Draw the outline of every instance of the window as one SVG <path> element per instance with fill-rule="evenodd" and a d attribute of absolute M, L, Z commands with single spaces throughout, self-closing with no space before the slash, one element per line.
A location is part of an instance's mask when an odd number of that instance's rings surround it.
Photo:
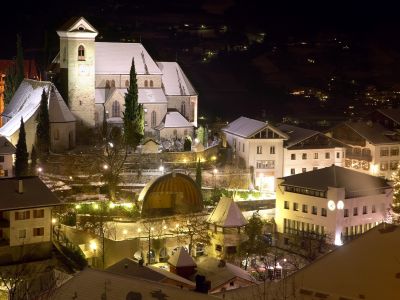
<path fill-rule="evenodd" d="M 215 245 L 215 250 L 221 252 L 222 250 L 222 246 L 218 244 Z"/>
<path fill-rule="evenodd" d="M 181 105 L 181 114 L 184 116 L 186 116 L 186 106 L 185 102 L 182 102 Z"/>
<path fill-rule="evenodd" d="M 19 229 L 18 236 L 20 239 L 26 238 L 26 230 L 24 229 L 20 230 Z"/>
<path fill-rule="evenodd" d="M 340 159 L 340 152 L 336 152 L 336 158 L 339 159 Z"/>
<path fill-rule="evenodd" d="M 344 217 L 348 217 L 349 213 L 348 209 L 344 209 Z"/>
<path fill-rule="evenodd" d="M 44 209 L 39 209 L 37 210 L 33 210 L 33 218 L 44 218 Z"/>
<path fill-rule="evenodd" d="M 245 152 L 245 144 L 243 142 L 242 148 L 242 152 Z"/>
<path fill-rule="evenodd" d="M 78 48 L 78 60 L 81 61 L 85 61 L 85 50 L 83 45 L 80 45 Z"/>
<path fill-rule="evenodd" d="M 114 88 L 116 87 L 115 82 L 115 80 L 111 80 L 111 87 Z"/>
<path fill-rule="evenodd" d="M 125 87 L 129 87 L 129 80 L 126 80 L 125 83 Z"/>
<path fill-rule="evenodd" d="M 303 204 L 302 207 L 302 211 L 303 213 L 307 213 L 308 211 L 308 206 L 305 204 Z"/>
<path fill-rule="evenodd" d="M 257 154 L 262 154 L 262 146 L 257 146 Z"/>
<path fill-rule="evenodd" d="M 302 168 L 302 173 L 305 173 L 307 171 L 306 168 Z"/>
<path fill-rule="evenodd" d="M 288 238 L 284 238 L 284 243 L 285 245 L 289 245 L 289 239 Z"/>
<path fill-rule="evenodd" d="M 156 116 L 156 112 L 154 111 L 152 111 L 151 116 L 151 127 L 156 127 L 157 123 Z"/>
<path fill-rule="evenodd" d="M 325 208 L 321 208 L 321 216 L 322 216 L 326 217 L 327 215 L 327 209 Z"/>
<path fill-rule="evenodd" d="M 227 254 L 234 254 L 238 251 L 237 250 L 236 246 L 226 246 L 226 247 L 225 249 Z"/>
<path fill-rule="evenodd" d="M 380 150 L 380 156 L 388 156 L 389 154 L 389 149 L 386 147 L 382 147 Z"/>
<path fill-rule="evenodd" d="M 375 205 L 372 205 L 371 212 L 374 213 L 376 212 L 376 209 Z"/>
<path fill-rule="evenodd" d="M 147 128 L 148 124 L 146 120 L 144 122 L 144 126 L 146 126 Z"/>
<path fill-rule="evenodd" d="M 327 152 L 325 154 L 325 159 L 330 159 L 330 154 L 331 153 Z"/>
<path fill-rule="evenodd" d="M 259 169 L 274 169 L 275 166 L 274 163 L 276 161 L 272 160 L 257 160 L 256 163 L 256 168 Z"/>
<path fill-rule="evenodd" d="M 44 227 L 41 227 L 37 228 L 33 228 L 33 236 L 43 236 L 44 234 Z"/>
<path fill-rule="evenodd" d="M 0 155 L 0 162 L 4 162 L 4 156 L 2 155 Z"/>
<path fill-rule="evenodd" d="M 293 205 L 293 209 L 294 211 L 298 211 L 298 203 L 294 202 Z"/>
<path fill-rule="evenodd" d="M 358 214 L 358 208 L 356 207 L 354 208 L 353 209 L 353 216 L 357 216 Z"/>
<path fill-rule="evenodd" d="M 59 129 L 55 129 L 54 134 L 54 140 L 59 140 Z"/>
<path fill-rule="evenodd" d="M 317 215 L 317 207 L 316 206 L 312 206 L 312 214 Z"/>
<path fill-rule="evenodd" d="M 270 154 L 275 154 L 275 146 L 271 146 L 270 149 Z"/>
<path fill-rule="evenodd" d="M 144 86 L 147 87 L 148 87 L 148 80 L 145 80 L 144 82 Z"/>
<path fill-rule="evenodd" d="M 29 210 L 27 211 L 23 211 L 15 212 L 15 220 L 23 220 L 30 219 L 30 212 Z"/>
<path fill-rule="evenodd" d="M 398 166 L 398 161 L 391 161 L 390 164 L 390 169 L 393 170 L 397 170 Z"/>
<path fill-rule="evenodd" d="M 314 159 L 318 159 L 318 153 L 314 153 Z"/>
<path fill-rule="evenodd" d="M 393 156 L 398 156 L 399 154 L 399 148 L 397 147 L 394 147 L 390 148 L 390 155 Z"/>
<path fill-rule="evenodd" d="M 305 160 L 307 159 L 307 153 L 303 153 L 302 155 L 302 159 Z"/>
<path fill-rule="evenodd" d="M 175 128 L 173 131 L 173 136 L 176 137 L 177 137 L 177 131 Z"/>
<path fill-rule="evenodd" d="M 289 201 L 284 201 L 284 207 L 285 209 L 289 209 Z"/>
<path fill-rule="evenodd" d="M 290 175 L 295 175 L 295 168 L 291 168 L 290 173 L 292 174 Z"/>
<path fill-rule="evenodd" d="M 233 281 L 229 283 L 231 285 L 229 286 L 234 286 L 234 282 Z"/>
<path fill-rule="evenodd" d="M 367 206 L 363 206 L 363 214 L 367 214 Z"/>
<path fill-rule="evenodd" d="M 120 105 L 118 101 L 114 101 L 112 105 L 112 117 L 119 117 L 121 116 L 120 111 Z"/>
<path fill-rule="evenodd" d="M 388 169 L 388 162 L 381 162 L 380 165 L 380 170 L 383 171 L 389 170 Z"/>
<path fill-rule="evenodd" d="M 83 103 L 81 99 L 79 102 L 80 107 L 81 106 L 82 106 Z"/>
<path fill-rule="evenodd" d="M 150 87 L 153 87 L 154 86 L 153 81 L 154 80 L 150 80 Z"/>
<path fill-rule="evenodd" d="M 296 154 L 291 154 L 291 160 L 296 160 Z"/>

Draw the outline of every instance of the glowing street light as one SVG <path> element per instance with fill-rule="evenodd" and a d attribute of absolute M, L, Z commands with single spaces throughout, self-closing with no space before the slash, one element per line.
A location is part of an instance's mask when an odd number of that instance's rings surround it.
<path fill-rule="evenodd" d="M 44 170 L 43 169 L 42 167 L 38 167 L 37 170 L 38 173 L 40 173 Z"/>
<path fill-rule="evenodd" d="M 51 222 L 52 222 L 53 225 L 56 224 L 57 220 L 56 218 L 52 218 Z"/>
<path fill-rule="evenodd" d="M 95 253 L 97 249 L 97 243 L 95 241 L 91 241 L 90 244 L 90 249 Z"/>
<path fill-rule="evenodd" d="M 106 164 L 104 164 L 103 167 L 104 170 L 108 170 L 109 168 L 110 167 Z"/>
<path fill-rule="evenodd" d="M 162 164 L 159 168 L 159 170 L 163 175 L 164 173 L 164 171 L 165 169 L 163 165 Z"/>

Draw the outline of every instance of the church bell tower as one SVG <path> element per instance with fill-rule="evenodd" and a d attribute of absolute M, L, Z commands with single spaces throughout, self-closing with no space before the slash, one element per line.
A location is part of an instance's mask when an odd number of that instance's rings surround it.
<path fill-rule="evenodd" d="M 65 80 L 68 97 L 68 105 L 72 113 L 77 118 L 77 129 L 81 130 L 85 128 L 93 128 L 95 125 L 95 38 L 99 32 L 83 17 L 79 17 L 71 19 L 60 28 L 57 32 L 60 38 L 60 51 L 59 55 L 60 69 L 60 75 Z"/>

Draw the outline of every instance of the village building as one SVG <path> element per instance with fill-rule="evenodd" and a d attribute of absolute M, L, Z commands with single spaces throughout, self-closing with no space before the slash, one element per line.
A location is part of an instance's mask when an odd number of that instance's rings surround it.
<path fill-rule="evenodd" d="M 384 179 L 334 165 L 329 167 L 286 177 L 279 179 L 276 194 L 276 214 L 275 219 L 278 233 L 283 235 L 285 245 L 289 244 L 298 238 L 311 238 L 326 237 L 328 243 L 340 245 L 347 240 L 359 235 L 374 227 L 386 219 L 392 202 L 393 190 L 389 182 Z"/>
<path fill-rule="evenodd" d="M 26 134 L 26 142 L 29 153 L 36 140 L 36 136 L 37 118 L 43 91 L 46 92 L 48 99 L 47 99 L 49 115 L 50 129 L 50 150 L 56 152 L 63 152 L 71 149 L 75 147 L 75 118 L 71 113 L 63 99 L 54 84 L 50 82 L 24 79 L 15 93 L 11 101 L 4 111 L 2 115 L 4 125 L 0 129 L 0 134 L 8 139 L 14 145 L 18 144 L 19 132 L 21 118 L 24 122 Z"/>
<path fill-rule="evenodd" d="M 0 136 L 0 178 L 3 177 L 12 177 L 13 175 L 13 167 L 14 157 L 16 149 L 4 136 Z"/>

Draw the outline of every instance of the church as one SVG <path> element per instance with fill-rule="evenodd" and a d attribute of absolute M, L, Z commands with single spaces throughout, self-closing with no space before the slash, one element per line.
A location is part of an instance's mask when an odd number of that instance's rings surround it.
<path fill-rule="evenodd" d="M 192 135 L 194 129 L 197 125 L 197 113 L 198 97 L 197 93 L 177 62 L 155 62 L 141 43 L 130 43 L 96 42 L 97 31 L 83 16 L 71 19 L 60 28 L 57 32 L 60 38 L 60 52 L 54 61 L 59 67 L 60 75 L 67 79 L 67 88 L 69 108 L 77 121 L 77 130 L 81 127 L 94 128 L 102 125 L 104 116 L 109 124 L 122 125 L 122 120 L 124 109 L 124 97 L 129 85 L 129 74 L 133 58 L 137 75 L 138 93 L 138 102 L 143 104 L 145 115 L 145 131 L 147 135 L 167 139 Z"/>
<path fill-rule="evenodd" d="M 43 90 L 47 91 L 50 120 L 51 150 L 55 152 L 63 152 L 75 147 L 75 139 L 87 129 L 91 130 L 101 127 L 105 117 L 107 122 L 114 126 L 123 126 L 124 98 L 129 86 L 131 64 L 134 60 L 138 87 L 138 102 L 143 104 L 145 116 L 145 135 L 160 140 L 182 138 L 193 135 L 197 122 L 198 94 L 177 62 L 155 62 L 141 43 L 126 43 L 96 42 L 97 31 L 83 16 L 70 19 L 57 32 L 60 39 L 60 51 L 53 61 L 53 69 L 57 70 L 59 76 L 65 80 L 65 90 L 64 97 L 68 97 L 67 106 L 54 84 L 50 82 L 25 79 L 2 114 L 3 125 L 0 129 L 0 135 L 4 136 L 15 145 L 18 139 L 20 119 L 24 121 L 26 129 L 28 152 L 35 142 L 36 128 L 36 119 Z"/>

